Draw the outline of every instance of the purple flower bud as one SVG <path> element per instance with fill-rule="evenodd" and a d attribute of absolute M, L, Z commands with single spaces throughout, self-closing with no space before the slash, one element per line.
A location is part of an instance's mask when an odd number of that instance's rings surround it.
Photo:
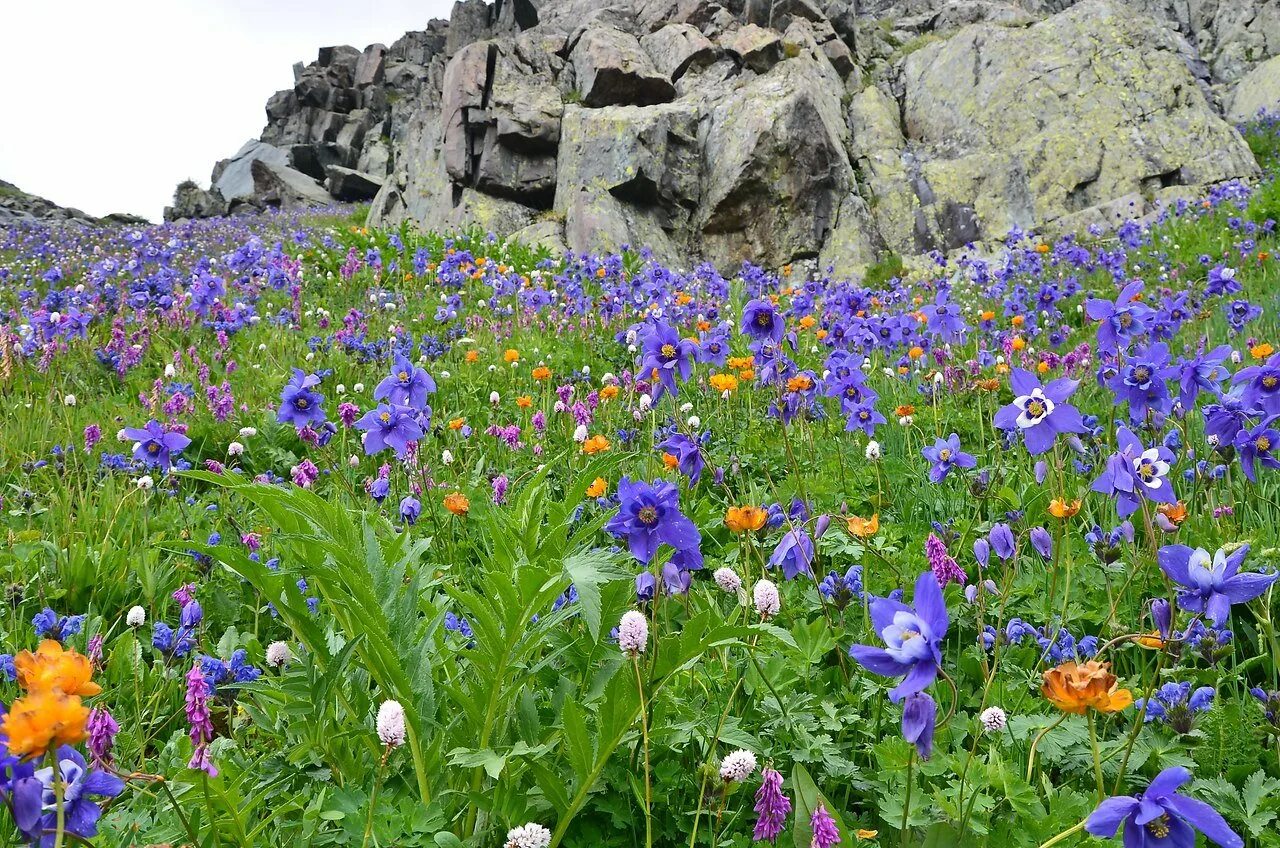
<path fill-rule="evenodd" d="M 1041 527 L 1034 527 L 1030 533 L 1030 539 L 1033 546 L 1040 555 L 1047 561 L 1052 558 L 1052 539 L 1048 531 Z"/>
<path fill-rule="evenodd" d="M 637 601 L 643 603 L 652 600 L 656 592 L 656 579 L 652 573 L 645 571 L 637 575 L 635 581 Z"/>
<path fill-rule="evenodd" d="M 823 514 L 817 518 L 815 526 L 815 539 L 820 539 L 824 535 L 831 523 L 831 516 L 827 514 Z"/>
<path fill-rule="evenodd" d="M 193 598 L 185 603 L 182 608 L 180 619 L 182 627 L 190 629 L 199 626 L 203 617 L 203 613 L 202 608 L 198 601 Z"/>
<path fill-rule="evenodd" d="M 994 526 L 989 535 L 989 540 L 992 548 L 1002 560 L 1007 560 L 1012 557 L 1015 547 L 1015 540 L 1011 528 L 1006 524 L 1001 523 Z"/>
<path fill-rule="evenodd" d="M 930 759 L 936 722 L 937 707 L 932 698 L 925 692 L 918 692 L 909 696 L 905 702 L 902 723 L 902 731 L 905 739 L 916 746 L 918 752 L 922 759 Z"/>
<path fill-rule="evenodd" d="M 985 539 L 980 538 L 974 541 L 973 549 L 974 555 L 980 566 L 986 567 L 989 561 L 990 551 L 990 545 Z"/>
<path fill-rule="evenodd" d="M 999 593 L 998 587 L 994 580 L 988 579 L 982 583 L 983 588 L 991 595 L 998 595 Z"/>
<path fill-rule="evenodd" d="M 1169 602 L 1163 598 L 1154 598 L 1151 603 L 1151 617 L 1162 639 L 1168 639 L 1171 633 L 1172 621 L 1172 611 Z"/>
<path fill-rule="evenodd" d="M 967 602 L 971 604 L 975 603 L 978 595 L 978 585 L 970 584 L 964 588 L 964 596 Z"/>
<path fill-rule="evenodd" d="M 1034 470 L 1035 477 L 1037 484 L 1042 484 L 1047 475 L 1048 466 L 1044 460 L 1040 460 L 1035 463 Z"/>

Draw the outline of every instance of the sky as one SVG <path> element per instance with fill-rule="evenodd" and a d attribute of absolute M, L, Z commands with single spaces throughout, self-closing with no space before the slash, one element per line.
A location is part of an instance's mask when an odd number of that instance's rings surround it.
<path fill-rule="evenodd" d="M 389 44 L 408 30 L 423 29 L 431 18 L 447 18 L 454 0 L 130 0 L 123 2 L 72 0 L 4 0 L 0 18 L 0 80 L 4 80 L 4 116 L 0 123 L 0 177 L 26 191 L 94 215 L 128 211 L 158 222 L 178 183 L 189 177 L 207 188 L 212 165 L 260 134 L 266 120 L 264 106 L 271 93 L 292 86 L 292 66 L 296 61 L 313 62 L 319 46 Z"/>

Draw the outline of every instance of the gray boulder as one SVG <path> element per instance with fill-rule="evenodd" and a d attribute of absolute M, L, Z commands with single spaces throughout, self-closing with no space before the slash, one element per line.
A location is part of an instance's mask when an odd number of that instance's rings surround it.
<path fill-rule="evenodd" d="M 703 35 L 697 28 L 687 24 L 673 23 L 642 37 L 639 42 L 651 58 L 657 70 L 675 83 L 694 65 L 707 65 L 714 61 L 719 52 L 715 44 Z"/>
<path fill-rule="evenodd" d="M 286 165 L 278 165 L 264 159 L 255 159 L 249 164 L 254 186 L 251 196 L 253 203 L 244 205 L 256 205 L 285 209 L 297 209 L 330 205 L 332 201 L 328 193 L 309 176 Z"/>
<path fill-rule="evenodd" d="M 1274 111 L 1280 109 L 1280 55 L 1257 66 L 1236 83 L 1229 99 L 1227 114 L 1230 119 L 1237 122 L 1245 122 L 1256 117 L 1259 111 L 1263 109 Z"/>
<path fill-rule="evenodd" d="M 260 160 L 271 166 L 288 167 L 290 158 L 287 152 L 270 144 L 256 140 L 250 140 L 244 144 L 234 156 L 215 165 L 213 173 L 213 188 L 228 202 L 251 198 L 254 192 L 255 185 L 252 173 L 252 162 Z"/>
<path fill-rule="evenodd" d="M 325 186 L 330 196 L 336 200 L 343 202 L 358 202 L 372 200 L 382 188 L 383 181 L 375 176 L 341 166 L 333 165 L 327 168 Z"/>
<path fill-rule="evenodd" d="M 186 219 L 199 219 L 226 215 L 229 204 L 216 187 L 208 190 L 203 189 L 194 182 L 189 180 L 181 183 L 176 188 L 172 205 L 165 208 L 163 214 L 166 221 Z"/>
<path fill-rule="evenodd" d="M 618 29 L 599 28 L 586 31 L 574 47 L 571 57 L 582 102 L 589 107 L 616 105 L 651 105 L 671 101 L 676 95 L 670 78 L 657 70 L 635 37 Z"/>

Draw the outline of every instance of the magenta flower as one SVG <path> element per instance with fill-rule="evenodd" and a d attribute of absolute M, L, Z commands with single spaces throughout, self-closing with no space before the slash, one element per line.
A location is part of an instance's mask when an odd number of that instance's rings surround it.
<path fill-rule="evenodd" d="M 841 838 L 834 820 L 827 811 L 824 804 L 820 801 L 813 812 L 810 822 L 812 834 L 811 848 L 831 848 L 839 843 Z"/>
<path fill-rule="evenodd" d="M 209 744 L 215 736 L 209 706 L 211 692 L 199 662 L 195 662 L 187 675 L 187 689 L 185 701 L 185 710 L 190 729 L 188 733 L 195 748 L 187 767 L 204 771 L 211 777 L 216 777 L 219 773 L 209 757 Z"/>
<path fill-rule="evenodd" d="M 754 841 L 776 841 L 784 828 L 786 819 L 792 808 L 791 802 L 782 791 L 783 776 L 774 769 L 765 767 L 762 772 L 762 783 L 755 796 L 756 801 L 754 809 L 758 815 L 753 834 Z"/>

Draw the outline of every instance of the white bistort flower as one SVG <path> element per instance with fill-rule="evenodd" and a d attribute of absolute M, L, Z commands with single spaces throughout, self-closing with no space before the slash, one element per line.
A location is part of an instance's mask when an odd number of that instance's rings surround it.
<path fill-rule="evenodd" d="M 143 626 L 146 620 L 146 611 L 141 605 L 135 605 L 128 610 L 126 617 L 126 622 L 128 626 L 135 628 Z"/>
<path fill-rule="evenodd" d="M 980 721 L 987 732 L 998 732 L 1004 729 L 1007 724 L 1007 716 L 1004 710 L 997 706 L 992 706 L 983 711 L 980 715 Z"/>
<path fill-rule="evenodd" d="M 625 613 L 621 618 L 618 629 L 618 640 L 620 649 L 624 654 L 637 655 L 645 652 L 648 640 L 648 625 L 646 617 L 638 611 L 632 610 Z"/>
<path fill-rule="evenodd" d="M 744 749 L 740 749 L 729 754 L 723 759 L 720 770 L 721 779 L 726 783 L 741 782 L 753 774 L 757 766 L 757 760 L 754 753 Z"/>
<path fill-rule="evenodd" d="M 767 619 L 777 614 L 780 609 L 780 596 L 777 586 L 771 581 L 767 579 L 761 579 L 754 584 L 753 591 L 753 599 L 756 610 L 763 618 Z"/>
<path fill-rule="evenodd" d="M 868 461 L 878 461 L 882 455 L 881 447 L 878 441 L 873 440 L 868 442 L 864 453 L 865 457 Z"/>
<path fill-rule="evenodd" d="M 288 643 L 281 641 L 277 641 L 271 643 L 267 648 L 265 654 L 266 664 L 274 668 L 281 668 L 288 664 L 292 659 L 292 653 Z"/>
<path fill-rule="evenodd" d="M 715 571 L 713 577 L 718 586 L 724 591 L 728 593 L 735 593 L 741 588 L 742 582 L 740 577 L 730 567 L 721 567 Z"/>
<path fill-rule="evenodd" d="M 397 747 L 404 744 L 407 734 L 404 710 L 400 703 L 394 700 L 386 700 L 379 707 L 376 722 L 377 735 L 384 744 L 391 747 Z"/>
<path fill-rule="evenodd" d="M 529 823 L 509 830 L 504 848 L 548 848 L 553 834 L 545 827 L 536 823 Z"/>

